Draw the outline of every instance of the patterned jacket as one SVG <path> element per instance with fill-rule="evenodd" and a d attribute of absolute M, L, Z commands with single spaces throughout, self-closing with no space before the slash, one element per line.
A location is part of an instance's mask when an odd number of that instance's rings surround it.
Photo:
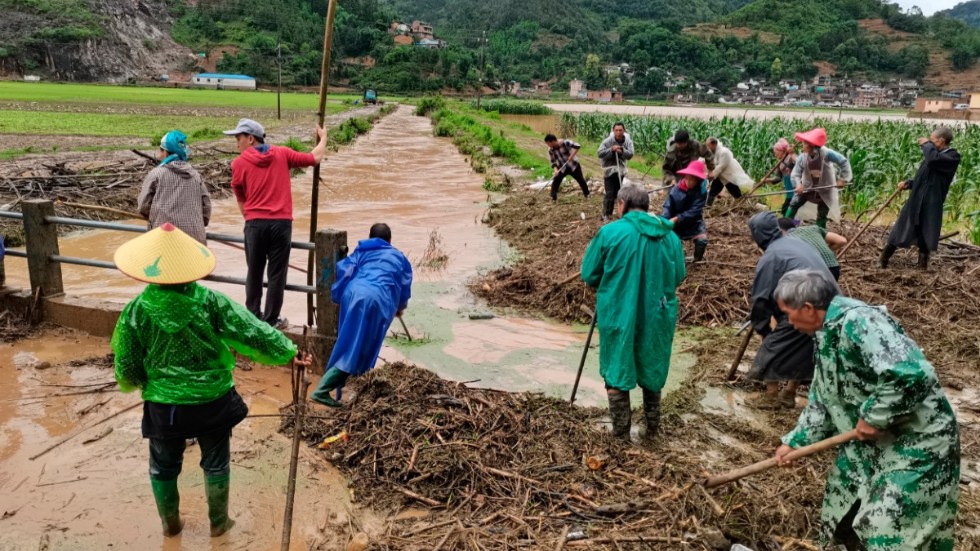
<path fill-rule="evenodd" d="M 209 194 L 199 173 L 184 161 L 173 161 L 165 165 L 157 167 L 150 171 L 144 180 L 138 200 L 139 213 L 148 219 L 148 229 L 153 229 L 169 222 L 200 242 L 206 244 L 206 228 L 210 219 L 212 206 Z"/>
<path fill-rule="evenodd" d="M 882 308 L 873 307 L 854 299 L 838 296 L 828 308 L 823 328 L 816 333 L 816 370 L 807 405 L 793 431 L 783 437 L 783 442 L 795 449 L 855 428 L 859 418 L 890 434 L 876 443 L 854 441 L 842 446 L 828 474 L 822 514 L 822 537 L 829 541 L 836 527 L 856 502 L 861 501 L 852 527 L 869 551 L 929 550 L 953 551 L 953 530 L 958 504 L 960 460 L 960 447 L 957 420 L 932 368 L 918 347 Z"/>

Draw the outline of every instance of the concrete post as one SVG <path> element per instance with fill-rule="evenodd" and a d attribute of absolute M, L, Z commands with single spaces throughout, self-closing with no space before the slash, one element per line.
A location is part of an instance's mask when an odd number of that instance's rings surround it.
<path fill-rule="evenodd" d="M 59 263 L 50 260 L 50 256 L 59 254 L 57 226 L 46 222 L 45 217 L 55 215 L 53 204 L 50 200 L 30 200 L 22 202 L 22 212 L 24 216 L 24 226 L 28 265 L 32 294 L 36 294 L 40 287 L 42 296 L 49 297 L 64 294 L 61 267 Z"/>
<path fill-rule="evenodd" d="M 336 264 L 348 255 L 347 232 L 331 229 L 323 229 L 316 232 L 314 241 L 315 249 L 316 279 L 315 285 L 317 289 L 316 300 L 316 323 L 318 365 L 314 366 L 317 370 L 322 369 L 330 354 L 337 339 L 339 323 L 339 306 L 332 302 L 330 290 L 332 285 L 336 280 Z"/>

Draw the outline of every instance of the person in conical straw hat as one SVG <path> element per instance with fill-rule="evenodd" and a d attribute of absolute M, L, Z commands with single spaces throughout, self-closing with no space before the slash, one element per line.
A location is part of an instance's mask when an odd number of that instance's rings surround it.
<path fill-rule="evenodd" d="M 228 517 L 231 429 L 247 416 L 247 407 L 235 389 L 232 373 L 236 361 L 232 350 L 266 365 L 286 365 L 291 361 L 309 367 L 309 357 L 298 358 L 296 346 L 281 333 L 224 295 L 196 283 L 213 271 L 216 265 L 214 254 L 205 246 L 169 223 L 119 246 L 113 258 L 120 272 L 149 285 L 122 310 L 110 344 L 115 355 L 115 377 L 122 392 L 141 391 L 144 402 L 142 432 L 149 441 L 150 483 L 166 537 L 179 535 L 184 525 L 179 513 L 178 479 L 187 438 L 196 438 L 200 446 L 212 538 L 226 533 L 235 523 Z"/>

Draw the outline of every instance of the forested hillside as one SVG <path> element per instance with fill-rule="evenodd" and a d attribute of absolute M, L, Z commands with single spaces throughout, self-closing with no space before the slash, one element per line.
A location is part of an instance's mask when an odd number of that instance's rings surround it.
<path fill-rule="evenodd" d="M 448 89 L 473 90 L 481 81 L 480 51 L 486 34 L 483 83 L 495 87 L 514 81 L 527 85 L 542 80 L 561 90 L 571 78 L 583 78 L 591 89 L 612 86 L 631 94 L 662 94 L 669 74 L 681 74 L 726 89 L 745 77 L 806 78 L 818 73 L 817 62 L 854 78 L 879 79 L 893 77 L 933 78 L 926 69 L 942 60 L 956 71 L 972 67 L 980 56 L 980 31 L 943 13 L 930 17 L 877 0 L 821 0 L 818 10 L 777 0 L 689 0 L 685 2 L 651 0 L 626 3 L 609 0 L 500 0 L 339 0 L 331 78 L 356 86 L 377 88 L 389 92 L 422 92 Z M 91 48 L 115 44 L 106 20 L 113 18 L 112 6 L 138 3 L 156 7 L 155 19 L 169 26 L 172 39 L 183 46 L 181 69 L 194 70 L 194 53 L 211 53 L 218 47 L 232 47 L 217 64 L 217 70 L 253 74 L 263 86 L 274 84 L 280 58 L 286 84 L 315 85 L 319 76 L 325 2 L 309 0 L 0 0 L 9 14 L 0 25 L 0 64 L 9 72 L 43 69 L 52 45 L 65 50 L 82 43 Z M 397 47 L 387 29 L 394 20 L 409 23 L 416 19 L 432 23 L 436 37 L 447 42 L 445 48 Z M 603 66 L 626 63 L 631 67 L 625 76 L 607 76 Z M 142 45 L 144 58 L 160 57 L 156 38 Z M 872 32 L 869 20 L 888 32 Z M 130 49 L 138 52 L 142 46 L 129 42 Z"/>
<path fill-rule="evenodd" d="M 975 28 L 980 27 L 980 0 L 967 0 L 942 13 L 952 18 L 960 20 Z"/>

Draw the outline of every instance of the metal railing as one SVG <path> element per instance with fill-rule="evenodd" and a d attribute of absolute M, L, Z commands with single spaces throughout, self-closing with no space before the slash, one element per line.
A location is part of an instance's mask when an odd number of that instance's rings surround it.
<path fill-rule="evenodd" d="M 84 219 L 79 219 L 54 216 L 44 216 L 44 222 L 48 224 L 91 228 L 138 233 L 145 233 L 149 230 L 144 226 Z M 56 263 L 115 270 L 117 266 L 112 262 L 56 254 L 48 256 L 49 260 Z M 247 281 L 243 278 L 211 274 L 203 280 L 244 286 Z M 228 243 L 244 243 L 244 237 L 208 232 L 206 235 L 209 240 Z M 315 286 L 287 284 L 285 290 L 309 294 L 316 294 L 318 290 Z M 293 241 L 290 248 L 310 251 L 315 249 L 314 243 Z M 0 218 L 19 220 L 24 221 L 24 215 L 18 212 L 0 211 Z M 10 257 L 29 258 L 27 252 L 8 250 L 4 253 Z M 268 288 L 268 282 L 263 281 L 263 286 Z"/>

